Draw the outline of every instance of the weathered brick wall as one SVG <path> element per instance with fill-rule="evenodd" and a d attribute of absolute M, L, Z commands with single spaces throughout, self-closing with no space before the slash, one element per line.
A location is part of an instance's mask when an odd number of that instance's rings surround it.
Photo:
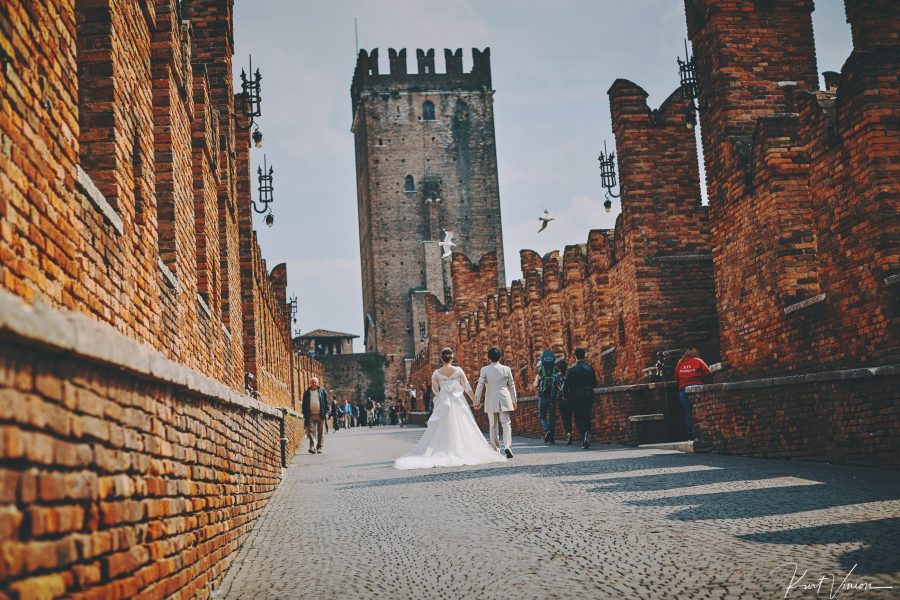
<path fill-rule="evenodd" d="M 0 492 L 0 596 L 49 597 L 84 591 L 84 597 L 125 597 L 142 590 L 149 597 L 208 594 L 279 479 L 282 456 L 291 457 L 302 431 L 297 416 L 270 406 L 291 407 L 291 378 L 301 381 L 322 370 L 301 360 L 291 372 L 283 269 L 269 277 L 251 230 L 252 331 L 246 335 L 241 277 L 240 219 L 235 148 L 248 146 L 247 137 L 235 138 L 231 76 L 232 28 L 230 0 L 158 1 L 52 0 L 38 3 L 14 1 L 0 4 L 4 97 L 0 110 L 0 283 L 0 336 L 0 458 L 3 464 Z M 259 402 L 243 395 L 246 338 L 264 377 Z M 288 445 L 281 449 L 282 420 Z"/>
<path fill-rule="evenodd" d="M 493 287 L 503 283 L 502 243 L 489 51 L 473 50 L 474 64 L 471 73 L 462 73 L 461 51 L 447 54 L 447 73 L 434 73 L 434 51 L 420 52 L 418 73 L 407 73 L 406 50 L 390 51 L 390 73 L 380 74 L 377 50 L 360 52 L 351 89 L 355 136 L 366 350 L 387 355 L 388 396 L 394 397 L 407 380 L 405 360 L 413 357 L 424 345 L 418 330 L 425 308 L 411 301 L 421 289 L 433 291 L 444 303 L 444 294 L 451 292 L 443 275 L 443 265 L 434 245 L 423 243 L 442 239 L 444 228 L 455 234 L 456 249 L 469 256 L 480 256 L 494 250 L 497 266 Z M 426 119 L 423 113 L 425 102 L 433 103 L 434 119 Z M 412 191 L 405 190 L 407 175 L 412 178 Z"/>
<path fill-rule="evenodd" d="M 135 596 L 164 597 L 177 593 L 207 598 L 281 478 L 280 422 L 285 419 L 286 457 L 292 456 L 302 433 L 300 419 L 239 394 L 86 317 L 40 305 L 30 307 L 5 292 L 0 293 L 0 458 L 0 548 L 0 593 L 22 598 L 74 595 L 89 598 L 114 598 Z"/>
<path fill-rule="evenodd" d="M 724 360 L 733 368 L 730 378 L 840 366 L 883 364 L 898 360 L 897 300 L 889 282 L 898 269 L 897 215 L 900 180 L 890 157 L 900 152 L 897 124 L 885 116 L 900 109 L 895 79 L 898 51 L 896 2 L 846 1 L 848 20 L 854 33 L 854 49 L 840 76 L 831 76 L 831 90 L 818 93 L 809 1 L 764 4 L 747 1 L 688 3 L 688 23 L 702 85 L 702 101 L 709 104 L 701 115 L 713 228 L 715 270 Z"/>
<path fill-rule="evenodd" d="M 823 461 L 848 464 L 875 464 L 900 467 L 900 445 L 897 434 L 900 423 L 900 368 L 889 367 L 816 374 L 812 376 L 797 375 L 772 379 L 708 385 L 691 388 L 696 437 L 695 450 L 705 452 Z"/>
<path fill-rule="evenodd" d="M 623 210 L 613 232 L 591 231 L 586 246 L 566 248 L 561 273 L 558 255 L 521 251 L 523 281 L 507 289 L 466 299 L 467 313 L 457 314 L 459 364 L 476 373 L 488 345 L 501 344 L 521 386 L 533 379 L 535 354 L 547 346 L 566 356 L 582 338 L 604 383 L 638 382 L 657 350 L 698 346 L 710 363 L 721 357 L 726 367 L 715 375 L 716 381 L 739 381 L 765 374 L 898 364 L 900 354 L 897 285 L 900 266 L 900 180 L 896 158 L 900 153 L 900 137 L 895 115 L 900 109 L 896 75 L 900 52 L 900 5 L 884 0 L 847 0 L 846 6 L 855 48 L 840 74 L 828 74 L 828 91 L 818 91 L 809 0 L 770 3 L 747 0 L 690 0 L 685 6 L 701 85 L 699 100 L 710 209 L 700 206 L 698 170 L 692 132 L 685 125 L 692 109 L 676 92 L 655 111 L 646 106 L 646 92 L 622 79 L 610 88 L 611 111 L 619 158 Z M 722 416 L 710 422 L 721 437 L 715 448 L 777 455 L 791 444 L 763 434 L 763 419 L 748 439 Z M 843 461 L 884 463 L 885 448 L 851 436 L 847 449 L 833 453 L 820 436 L 810 434 L 804 456 L 831 453 Z M 897 395 L 885 378 L 859 385 L 874 390 L 866 404 L 859 395 L 858 409 L 868 415 L 893 408 Z M 784 390 L 802 400 L 820 393 L 822 402 L 834 402 L 835 387 L 823 387 L 814 392 L 795 386 Z M 855 427 L 847 411 L 828 415 L 828 430 Z M 769 415 L 783 398 L 753 397 Z M 420 380 L 432 366 L 418 360 L 414 376 Z M 895 425 L 889 421 L 876 424 L 878 440 Z M 714 398 L 729 404 L 729 388 L 722 388 Z M 587 326 L 578 329 L 580 313 Z"/>

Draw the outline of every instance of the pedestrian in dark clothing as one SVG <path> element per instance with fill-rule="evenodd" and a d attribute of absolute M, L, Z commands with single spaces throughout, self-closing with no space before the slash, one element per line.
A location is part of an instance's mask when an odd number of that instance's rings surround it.
<path fill-rule="evenodd" d="M 552 400 L 553 386 L 557 372 L 555 363 L 556 357 L 552 350 L 545 349 L 540 357 L 534 384 L 539 396 L 538 410 L 540 423 L 544 434 L 544 443 L 555 444 L 556 408 Z"/>
<path fill-rule="evenodd" d="M 566 433 L 566 439 L 567 445 L 572 445 L 572 418 L 573 412 L 571 403 L 564 391 L 568 366 L 565 359 L 561 359 L 556 362 L 557 372 L 553 385 L 553 393 L 552 400 L 554 405 L 558 410 L 561 417 L 564 430 Z"/>
<path fill-rule="evenodd" d="M 340 428 L 340 423 L 342 416 L 342 412 L 339 405 L 337 404 L 336 400 L 332 400 L 332 408 L 331 413 L 332 419 L 332 425 L 335 432 L 337 432 Z"/>
<path fill-rule="evenodd" d="M 566 379 L 562 392 L 567 396 L 572 404 L 574 414 L 575 424 L 583 434 L 583 448 L 588 449 L 591 442 L 593 405 L 595 397 L 593 391 L 597 384 L 596 374 L 592 366 L 585 362 L 586 352 L 585 348 L 579 348 L 575 350 L 577 362 L 567 370 Z"/>

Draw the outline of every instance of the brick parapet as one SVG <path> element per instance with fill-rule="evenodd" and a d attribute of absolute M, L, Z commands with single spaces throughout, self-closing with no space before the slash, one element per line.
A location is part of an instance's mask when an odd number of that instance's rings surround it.
<path fill-rule="evenodd" d="M 706 157 L 714 243 L 713 258 L 719 308 L 723 359 L 734 369 L 722 375 L 731 379 L 898 360 L 896 294 L 887 283 L 900 266 L 898 244 L 887 241 L 896 237 L 898 170 L 889 157 L 897 153 L 896 128 L 882 117 L 900 108 L 895 86 L 884 84 L 898 66 L 896 27 L 900 13 L 895 3 L 850 0 L 845 4 L 855 46 L 839 77 L 830 74 L 827 92 L 818 92 L 810 14 L 813 3 L 687 2 L 688 24 L 700 76 L 704 150 Z M 743 26 L 738 30 L 727 25 L 739 19 Z"/>
<path fill-rule="evenodd" d="M 297 415 L 244 396 L 79 312 L 61 311 L 41 303 L 31 304 L 0 291 L 0 335 L 5 340 L 0 355 L 0 429 L 3 433 L 0 508 L 15 524 L 4 541 L 4 557 L 0 564 L 1 590 L 21 598 L 80 594 L 93 597 L 168 596 L 178 592 L 208 596 L 223 576 L 232 555 L 249 533 L 257 516 L 281 479 L 282 455 L 293 457 L 303 429 Z M 285 420 L 286 446 L 282 448 L 280 425 Z"/>

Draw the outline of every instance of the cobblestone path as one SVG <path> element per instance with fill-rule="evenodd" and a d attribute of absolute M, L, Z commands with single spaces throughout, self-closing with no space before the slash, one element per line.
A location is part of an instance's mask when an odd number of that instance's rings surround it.
<path fill-rule="evenodd" d="M 423 429 L 383 427 L 330 433 L 323 455 L 299 454 L 217 592 L 227 598 L 479 598 L 784 598 L 790 583 L 795 563 L 802 578 L 786 597 L 862 599 L 900 596 L 900 472 L 796 462 L 690 454 L 600 445 L 586 451 L 577 446 L 544 446 L 540 441 L 516 439 L 514 460 L 497 466 L 399 472 L 390 463 L 414 444 Z M 857 586 L 893 586 L 892 590 L 837 589 L 856 564 L 847 582 Z M 822 583 L 819 589 L 801 589 L 801 585 Z"/>

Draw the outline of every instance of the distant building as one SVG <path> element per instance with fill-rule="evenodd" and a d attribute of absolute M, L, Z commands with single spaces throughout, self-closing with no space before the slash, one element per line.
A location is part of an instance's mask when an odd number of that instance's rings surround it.
<path fill-rule="evenodd" d="M 317 329 L 294 338 L 294 348 L 299 351 L 305 352 L 309 355 L 318 357 L 322 356 L 331 355 L 349 354 L 353 353 L 353 339 L 360 337 L 353 334 L 330 331 L 322 329 Z"/>

